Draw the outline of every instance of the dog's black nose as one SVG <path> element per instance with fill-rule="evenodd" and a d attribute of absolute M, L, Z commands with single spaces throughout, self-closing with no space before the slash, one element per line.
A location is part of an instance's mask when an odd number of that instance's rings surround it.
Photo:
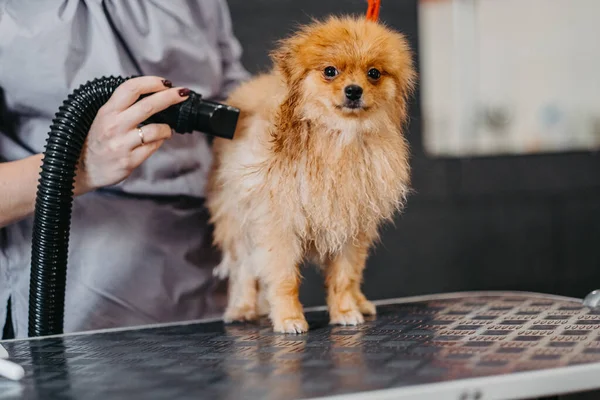
<path fill-rule="evenodd" d="M 361 98 L 363 91 L 362 87 L 353 84 L 345 87 L 344 91 L 346 96 L 349 100 L 357 100 Z"/>

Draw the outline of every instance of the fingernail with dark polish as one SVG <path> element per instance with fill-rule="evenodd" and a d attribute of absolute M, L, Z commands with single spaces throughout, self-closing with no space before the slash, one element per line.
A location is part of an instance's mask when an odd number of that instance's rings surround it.
<path fill-rule="evenodd" d="M 172 82 L 169 80 L 162 80 L 163 85 L 166 87 L 171 88 L 172 86 Z"/>
<path fill-rule="evenodd" d="M 180 89 L 178 93 L 182 97 L 188 96 L 190 93 L 190 89 L 184 88 L 182 89 Z"/>

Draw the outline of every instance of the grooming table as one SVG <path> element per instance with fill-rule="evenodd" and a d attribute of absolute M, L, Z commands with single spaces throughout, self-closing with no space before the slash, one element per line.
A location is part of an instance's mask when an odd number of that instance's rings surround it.
<path fill-rule="evenodd" d="M 306 310 L 311 332 L 303 335 L 274 334 L 266 321 L 256 324 L 224 325 L 216 320 L 99 331 L 24 340 L 1 341 L 13 360 L 24 366 L 27 376 L 18 383 L 0 378 L 0 399 L 129 399 L 304 399 L 308 398 L 454 400 L 525 399 L 600 388 L 600 310 L 586 307 L 577 299 L 518 292 L 476 292 L 417 297 L 378 302 L 379 315 L 358 327 L 328 326 L 328 315 L 323 308 Z"/>

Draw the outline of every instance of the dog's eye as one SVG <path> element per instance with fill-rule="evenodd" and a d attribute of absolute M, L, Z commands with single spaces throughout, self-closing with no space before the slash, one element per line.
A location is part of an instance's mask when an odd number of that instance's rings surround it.
<path fill-rule="evenodd" d="M 331 66 L 329 66 L 324 69 L 324 75 L 329 78 L 332 78 L 338 75 L 338 71 L 335 67 Z"/>
<path fill-rule="evenodd" d="M 368 74 L 369 78 L 374 79 L 372 80 L 377 80 L 381 77 L 381 73 L 378 69 L 374 68 L 370 68 L 372 69 L 369 69 Z"/>

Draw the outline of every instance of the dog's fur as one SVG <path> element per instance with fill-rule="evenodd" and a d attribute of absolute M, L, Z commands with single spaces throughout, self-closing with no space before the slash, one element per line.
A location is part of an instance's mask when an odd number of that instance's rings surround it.
<path fill-rule="evenodd" d="M 215 228 L 215 244 L 223 251 L 223 260 L 214 273 L 222 278 L 230 277 L 229 302 L 225 315 L 225 322 L 251 320 L 268 313 L 276 332 L 301 333 L 308 328 L 298 296 L 300 279 L 299 265 L 306 258 L 317 261 L 324 269 L 330 322 L 334 324 L 358 324 L 364 321 L 363 315 L 376 313 L 375 306 L 365 298 L 360 287 L 368 251 L 377 239 L 380 226 L 403 207 L 410 183 L 409 152 L 403 132 L 407 119 L 407 104 L 416 76 L 408 43 L 402 35 L 380 24 L 357 17 L 331 17 L 324 21 L 315 21 L 283 41 L 272 54 L 274 69 L 243 84 L 232 93 L 226 103 L 242 109 L 234 140 L 217 139 L 214 143 L 215 158 L 208 185 L 207 202 Z M 359 108 L 346 107 L 345 87 L 351 83 L 364 88 Z M 324 71 L 329 65 L 337 68 L 339 74 L 333 78 L 326 77 Z M 372 67 L 382 72 L 378 81 L 367 74 Z"/>

